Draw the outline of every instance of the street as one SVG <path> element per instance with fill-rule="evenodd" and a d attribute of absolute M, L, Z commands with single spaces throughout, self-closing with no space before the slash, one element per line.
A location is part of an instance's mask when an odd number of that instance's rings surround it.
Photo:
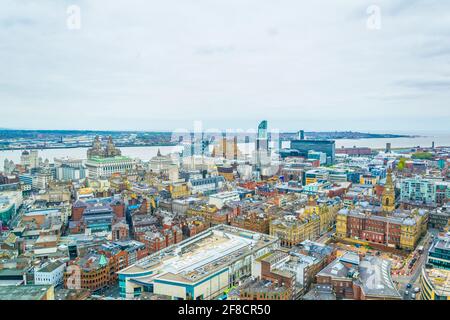
<path fill-rule="evenodd" d="M 417 247 L 422 245 L 424 248 L 423 253 L 419 255 L 418 259 L 414 265 L 411 272 L 405 275 L 393 275 L 393 280 L 398 284 L 398 288 L 399 292 L 405 300 L 411 299 L 411 293 L 414 293 L 414 288 L 420 287 L 419 281 L 422 268 L 426 262 L 430 245 L 430 241 L 433 234 L 434 236 L 439 232 L 436 230 L 428 230 L 427 234 L 422 238 Z M 411 288 L 407 289 L 406 287 L 410 282 Z M 410 294 L 405 295 L 406 290 Z M 407 265 L 404 267 L 407 268 Z"/>

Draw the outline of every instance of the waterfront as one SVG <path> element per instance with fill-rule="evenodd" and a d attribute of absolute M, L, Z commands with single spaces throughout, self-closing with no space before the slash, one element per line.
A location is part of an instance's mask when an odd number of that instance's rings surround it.
<path fill-rule="evenodd" d="M 450 134 L 428 134 L 427 136 L 423 136 L 411 138 L 389 138 L 351 139 L 342 139 L 336 140 L 336 148 L 349 147 L 367 147 L 377 149 L 381 149 L 385 147 L 387 142 L 391 142 L 392 148 L 423 147 L 431 147 L 433 140 L 436 146 L 450 146 Z M 150 146 L 148 147 L 121 147 L 123 155 L 133 158 L 137 158 L 146 161 L 157 155 L 159 149 L 162 154 L 168 154 L 174 152 L 180 152 L 183 146 Z M 69 148 L 65 149 L 51 149 L 39 150 L 39 156 L 43 159 L 49 159 L 50 162 L 53 162 L 54 158 L 67 157 L 84 159 L 88 148 Z M 20 163 L 21 150 L 6 150 L 0 152 L 0 167 L 3 167 L 3 163 L 5 159 L 11 160 L 15 163 Z M 254 143 L 240 143 L 239 148 L 245 154 L 250 154 L 254 149 Z M 283 148 L 289 147 L 289 142 L 283 142 Z"/>

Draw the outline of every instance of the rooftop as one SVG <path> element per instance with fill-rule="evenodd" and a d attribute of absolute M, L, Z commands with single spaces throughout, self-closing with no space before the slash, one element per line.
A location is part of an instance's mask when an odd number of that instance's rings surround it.
<path fill-rule="evenodd" d="M 58 261 L 54 261 L 56 262 L 51 262 L 47 264 L 44 264 L 42 268 L 38 269 L 37 272 L 51 272 L 55 270 L 65 263 Z"/>
<path fill-rule="evenodd" d="M 27 285 L 23 286 L 0 286 L 0 300 L 42 300 L 47 293 L 47 291 L 53 287 L 50 285 Z"/>
<path fill-rule="evenodd" d="M 155 253 L 139 261 L 135 264 L 119 272 L 119 274 L 136 274 L 146 272 L 153 272 L 153 276 L 145 280 L 141 279 L 139 280 L 151 282 L 157 278 L 160 279 L 191 283 L 197 282 L 211 274 L 220 270 L 235 261 L 257 250 L 274 243 L 279 240 L 274 237 L 229 226 L 220 225 L 209 229 L 193 237 Z"/>
<path fill-rule="evenodd" d="M 440 296 L 450 296 L 450 270 L 431 268 L 433 269 L 423 269 L 426 274 L 430 282 L 433 284 L 435 292 Z"/>

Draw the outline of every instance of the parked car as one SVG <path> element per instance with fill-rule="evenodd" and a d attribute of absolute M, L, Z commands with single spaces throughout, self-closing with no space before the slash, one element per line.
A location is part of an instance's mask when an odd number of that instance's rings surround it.
<path fill-rule="evenodd" d="M 412 286 L 411 282 L 410 284 L 409 282 L 406 287 L 408 289 L 410 289 Z"/>
<path fill-rule="evenodd" d="M 411 296 L 412 299 L 415 299 L 416 298 L 416 294 L 414 293 L 412 293 Z"/>
<path fill-rule="evenodd" d="M 420 288 L 418 287 L 417 286 L 414 290 L 415 294 L 416 293 L 420 292 Z"/>
<path fill-rule="evenodd" d="M 407 289 L 405 292 L 405 296 L 408 296 L 409 295 L 409 291 Z"/>

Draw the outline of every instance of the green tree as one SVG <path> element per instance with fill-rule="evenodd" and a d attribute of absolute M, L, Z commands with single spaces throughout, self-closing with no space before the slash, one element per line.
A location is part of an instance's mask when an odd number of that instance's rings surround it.
<path fill-rule="evenodd" d="M 399 161 L 398 165 L 397 163 L 397 168 L 399 171 L 403 171 L 403 170 L 405 167 L 406 160 L 405 158 L 401 158 Z"/>
<path fill-rule="evenodd" d="M 433 158 L 433 155 L 431 153 L 427 152 L 417 152 L 413 154 L 412 157 L 414 159 L 429 160 Z"/>

